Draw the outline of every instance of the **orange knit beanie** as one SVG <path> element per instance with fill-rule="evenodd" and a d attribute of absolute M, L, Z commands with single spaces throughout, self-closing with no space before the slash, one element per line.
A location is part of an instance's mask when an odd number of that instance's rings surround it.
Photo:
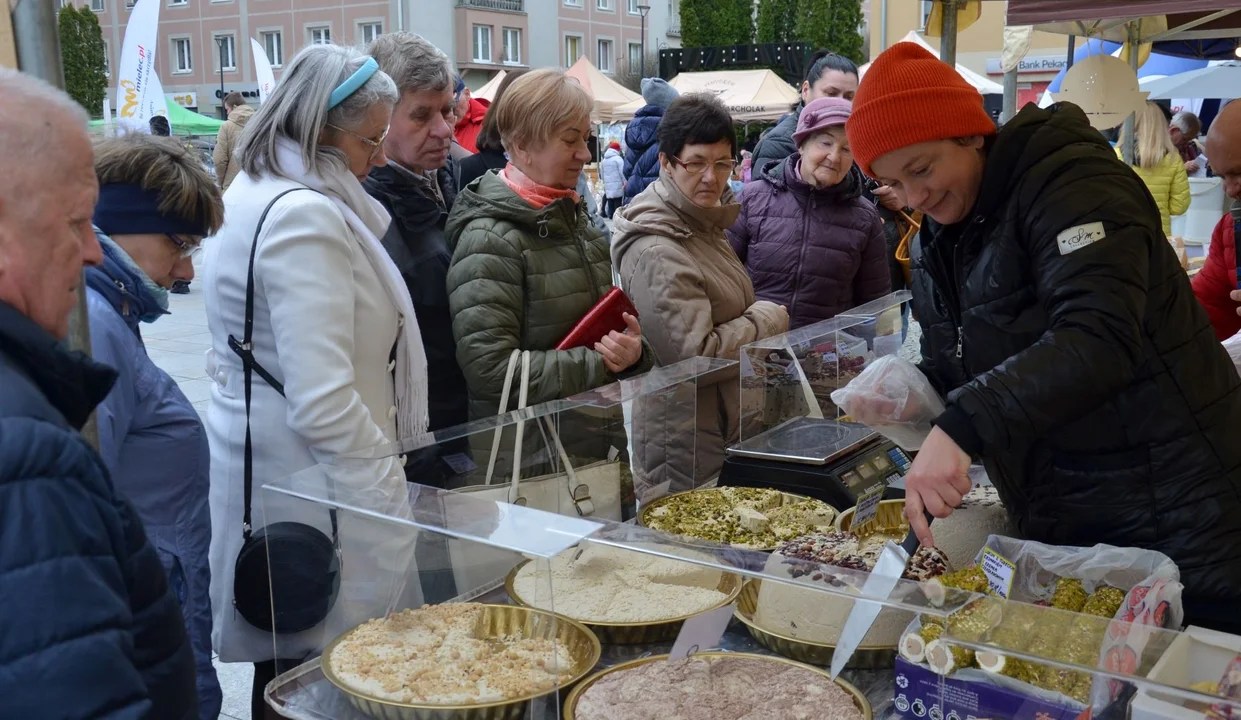
<path fill-rule="evenodd" d="M 915 43 L 900 41 L 874 60 L 862 79 L 853 102 L 852 114 L 846 125 L 847 137 L 855 160 L 865 174 L 872 177 L 871 165 L 875 160 L 892 151 L 922 142 L 976 136 L 994 135 L 998 129 L 983 107 L 981 95 L 952 68 Z"/>

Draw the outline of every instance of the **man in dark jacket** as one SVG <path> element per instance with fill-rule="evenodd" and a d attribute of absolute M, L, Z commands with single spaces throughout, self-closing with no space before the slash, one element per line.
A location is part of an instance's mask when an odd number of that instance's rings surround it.
<path fill-rule="evenodd" d="M 835 97 L 852 100 L 858 87 L 858 67 L 850 60 L 827 50 L 820 50 L 812 56 L 801 89 L 801 102 L 795 111 L 782 118 L 775 127 L 768 131 L 755 147 L 752 163 L 752 174 L 755 178 L 769 166 L 792 155 L 798 149 L 793 136 L 797 129 L 800 115 L 806 104 L 818 98 Z"/>
<path fill-rule="evenodd" d="M 428 362 L 430 430 L 442 430 L 468 421 L 467 385 L 457 362 L 445 279 L 451 258 L 442 230 L 457 193 L 448 155 L 453 136 L 453 76 L 448 58 L 437 48 L 417 35 L 401 32 L 381 35 L 368 51 L 397 84 L 401 94 L 384 146 L 389 164 L 374 168 L 363 185 L 369 194 L 381 202 L 392 216 L 392 225 L 382 241 L 406 281 L 417 315 Z M 411 482 L 443 486 L 446 467 L 433 452 L 409 458 L 405 469 Z"/>
<path fill-rule="evenodd" d="M 665 110 L 680 93 L 661 78 L 644 78 L 641 83 L 642 95 L 647 104 L 638 110 L 626 129 L 625 136 L 626 153 L 624 159 L 623 173 L 627 180 L 624 188 L 623 205 L 627 204 L 659 177 L 659 156 L 657 131 Z"/>
<path fill-rule="evenodd" d="M 68 97 L 33 78 L 0 67 L 0 128 L 0 300 L 0 698 L 0 715 L 16 718 L 140 718 L 188 720 L 198 716 L 194 660 L 177 602 L 170 590 L 159 560 L 131 506 L 116 491 L 100 457 L 77 432 L 111 388 L 115 372 L 57 344 L 68 334 L 68 315 L 77 302 L 83 265 L 98 265 L 103 258 L 90 221 L 98 191 L 83 111 Z"/>
<path fill-rule="evenodd" d="M 972 456 L 980 456 L 1024 538 L 1060 545 L 1088 546 L 1100 543 L 1157 550 L 1179 565 L 1186 622 L 1232 632 L 1241 630 L 1237 609 L 1241 599 L 1241 474 L 1241 383 L 1162 232 L 1160 215 L 1147 189 L 1074 105 L 1028 106 L 997 133 L 976 91 L 931 53 L 903 42 L 876 58 L 859 89 L 847 133 L 858 164 L 930 218 L 912 251 L 914 309 L 923 329 L 921 369 L 947 402 L 906 478 L 906 512 L 923 543 L 934 542 L 922 509 L 946 518 L 971 486 L 966 474 Z"/>

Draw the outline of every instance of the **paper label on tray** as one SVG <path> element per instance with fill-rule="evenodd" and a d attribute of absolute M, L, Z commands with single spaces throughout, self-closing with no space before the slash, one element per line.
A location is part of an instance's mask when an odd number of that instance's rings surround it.
<path fill-rule="evenodd" d="M 441 458 L 453 471 L 454 473 L 459 475 L 469 473 L 479 469 L 469 456 L 463 453 L 455 453 L 457 454 L 446 455 Z"/>
<path fill-rule="evenodd" d="M 879 483 L 866 490 L 858 499 L 855 514 L 850 528 L 854 533 L 876 519 L 883 495 L 886 488 L 883 483 Z"/>
<path fill-rule="evenodd" d="M 677 660 L 692 656 L 700 651 L 706 651 L 720 647 L 723 636 L 736 608 L 736 602 L 723 607 L 691 617 L 684 622 L 670 653 L 669 660 Z"/>
<path fill-rule="evenodd" d="M 990 548 L 984 548 L 981 563 L 983 571 L 988 581 L 990 593 L 1005 599 L 1009 597 L 1016 569 L 1014 564 Z"/>

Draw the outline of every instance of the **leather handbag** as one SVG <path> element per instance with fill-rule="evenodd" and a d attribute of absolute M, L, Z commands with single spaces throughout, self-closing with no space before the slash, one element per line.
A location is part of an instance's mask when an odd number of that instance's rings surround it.
<path fill-rule="evenodd" d="M 276 202 L 288 193 L 311 188 L 295 188 L 279 193 L 267 206 L 260 217 L 251 248 L 245 298 L 244 336 L 240 342 L 230 334 L 227 344 L 241 360 L 244 373 L 244 398 L 246 413 L 244 464 L 243 544 L 236 559 L 233 581 L 233 605 L 246 622 L 261 630 L 278 634 L 292 634 L 312 628 L 324 620 L 336 602 L 340 587 L 340 558 L 336 510 L 329 511 L 332 529 L 331 539 L 312 525 L 291 521 L 279 522 L 252 530 L 253 453 L 250 423 L 252 392 L 252 375 L 256 373 L 284 398 L 284 388 L 254 357 L 252 350 L 254 302 L 254 267 L 257 244 L 263 222 Z"/>
<path fill-rule="evenodd" d="M 615 457 L 574 468 L 552 422 L 535 421 L 558 456 L 563 471 L 522 480 L 520 474 L 525 421 L 517 422 L 514 446 L 512 480 L 504 484 L 492 484 L 501 442 L 501 426 L 495 431 L 484 485 L 463 488 L 455 492 L 477 499 L 524 506 L 555 513 L 622 521 L 622 476 L 620 459 Z M 449 549 L 456 586 L 461 593 L 484 587 L 502 578 L 515 562 L 512 552 L 493 549 L 471 542 L 450 540 Z M 525 409 L 528 395 L 530 364 L 528 351 L 514 350 L 509 360 L 499 408 L 501 415 L 506 411 L 517 366 L 522 365 L 517 409 Z M 451 521 L 453 514 L 468 512 L 463 508 L 455 508 L 449 503 L 445 509 Z"/>

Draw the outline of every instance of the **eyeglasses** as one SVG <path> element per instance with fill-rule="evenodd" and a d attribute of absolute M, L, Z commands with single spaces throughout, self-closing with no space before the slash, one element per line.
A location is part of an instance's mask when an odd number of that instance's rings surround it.
<path fill-rule="evenodd" d="M 350 135 L 362 141 L 371 147 L 371 153 L 367 160 L 372 160 L 378 155 L 387 136 L 390 128 L 386 127 L 383 132 L 377 140 L 365 137 L 359 134 L 329 123 L 325 126 L 337 131 Z"/>
<path fill-rule="evenodd" d="M 736 160 L 719 161 L 711 163 L 700 161 L 687 162 L 678 157 L 673 156 L 673 160 L 682 166 L 690 173 L 696 175 L 701 175 L 706 172 L 711 167 L 717 175 L 726 175 L 731 174 L 737 165 Z"/>
<path fill-rule="evenodd" d="M 191 244 L 179 238 L 172 234 L 165 233 L 166 236 L 179 252 L 180 258 L 192 258 L 198 254 L 202 248 L 201 244 Z"/>

